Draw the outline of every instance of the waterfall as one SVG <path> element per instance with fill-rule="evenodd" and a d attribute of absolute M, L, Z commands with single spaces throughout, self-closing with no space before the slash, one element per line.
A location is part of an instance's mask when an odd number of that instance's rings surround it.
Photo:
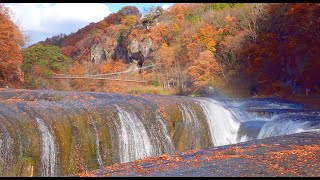
<path fill-rule="evenodd" d="M 158 155 L 160 155 L 164 153 L 173 153 L 175 150 L 175 148 L 171 139 L 167 130 L 167 128 L 163 121 L 161 117 L 157 112 L 156 115 L 156 119 L 160 124 L 161 126 L 160 131 L 162 131 L 158 134 L 163 134 L 165 138 L 165 142 L 167 143 L 164 143 L 165 150 Z M 158 141 L 163 142 L 163 140 L 158 138 L 157 139 Z"/>
<path fill-rule="evenodd" d="M 204 114 L 205 114 L 209 129 L 211 137 L 212 142 L 214 146 L 219 146 L 236 143 L 238 142 L 238 133 L 240 125 L 240 123 L 234 116 L 230 111 L 225 108 L 217 101 L 210 99 L 198 99 L 199 103 L 203 109 Z"/>
<path fill-rule="evenodd" d="M 269 137 L 316 130 L 320 130 L 320 111 L 302 108 L 297 105 L 271 99 L 224 99 L 196 98 L 176 96 L 144 95 L 131 96 L 117 94 L 70 92 L 32 91 L 33 95 L 40 98 L 50 96 L 60 100 L 48 101 L 6 101 L 7 97 L 17 97 L 22 100 L 29 99 L 30 93 L 22 93 L 12 92 L 12 94 L 0 93 L 0 176 L 64 176 L 94 169 L 98 166 L 102 168 L 104 164 L 111 164 L 127 162 L 154 156 L 177 153 L 190 149 L 207 148 L 214 146 L 220 146 Z M 49 124 L 48 119 L 53 119 L 58 124 Z"/>
<path fill-rule="evenodd" d="M 51 176 L 50 177 L 56 176 L 56 148 L 53 136 L 50 131 L 50 130 L 42 119 L 38 118 L 36 118 L 36 121 L 39 127 L 39 128 L 41 135 L 41 163 L 40 172 L 41 176 L 47 177 Z"/>
<path fill-rule="evenodd" d="M 308 116 L 310 115 L 299 114 L 299 116 L 291 114 L 292 115 L 286 114 L 282 114 L 284 115 L 276 115 L 272 117 L 272 121 L 270 121 L 263 126 L 260 131 L 257 138 L 260 139 L 273 136 L 286 135 L 303 132 L 308 131 L 320 130 L 319 129 L 319 125 L 312 125 L 312 120 L 316 120 L 318 118 L 316 117 Z"/>
<path fill-rule="evenodd" d="M 90 115 L 90 123 L 92 124 L 94 132 L 95 142 L 96 147 L 97 161 L 100 169 L 101 168 L 103 167 L 102 159 L 100 154 L 100 150 L 99 141 L 98 133 L 97 129 L 96 124 L 93 118 Z"/>
<path fill-rule="evenodd" d="M 4 126 L 3 125 L 1 129 L 4 131 L 1 133 L 0 140 L 0 175 L 5 176 L 8 171 L 11 167 L 13 159 L 13 144 L 14 142 L 10 135 Z"/>
<path fill-rule="evenodd" d="M 127 111 L 118 106 L 116 106 L 117 110 L 118 110 L 118 114 L 120 121 L 120 129 L 119 138 L 121 142 L 120 143 L 120 161 L 123 162 L 127 162 L 152 156 L 154 155 L 152 149 L 152 145 L 146 130 L 144 126 L 135 113 Z"/>
<path fill-rule="evenodd" d="M 187 108 L 185 105 L 181 104 L 182 109 L 180 109 L 182 113 L 183 121 L 185 123 L 187 131 L 187 136 L 192 137 L 196 138 L 195 139 L 194 144 L 195 142 L 195 147 L 193 148 L 199 148 L 200 146 L 200 129 L 199 122 L 197 116 L 196 117 L 194 110 L 190 107 L 191 108 Z"/>

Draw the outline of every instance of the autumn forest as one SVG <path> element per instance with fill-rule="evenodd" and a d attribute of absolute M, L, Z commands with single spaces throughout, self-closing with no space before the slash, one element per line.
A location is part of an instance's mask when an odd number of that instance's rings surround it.
<path fill-rule="evenodd" d="M 320 59 L 320 3 L 181 3 L 145 8 L 143 12 L 137 7 L 123 5 L 108 15 L 103 14 L 115 4 L 96 3 L 90 9 L 88 4 L 77 5 L 95 11 L 102 6 L 102 15 L 99 21 L 92 22 L 70 34 L 58 33 L 39 42 L 29 44 L 31 38 L 15 20 L 14 7 L 35 7 L 41 10 L 50 9 L 49 13 L 66 11 L 64 3 L 36 4 L 29 6 L 22 4 L 0 4 L 0 176 L 46 177 L 65 176 L 262 176 L 320 176 Z M 35 15 L 22 8 L 28 20 Z M 55 22 L 45 16 L 49 23 Z M 84 16 L 90 14 L 81 12 Z"/>
<path fill-rule="evenodd" d="M 165 11 L 160 7 L 150 8 L 148 13 L 142 16 L 136 7 L 128 6 L 106 17 L 98 23 L 92 23 L 74 33 L 67 35 L 61 34 L 25 48 L 20 48 L 26 38 L 21 32 L 20 28 L 10 20 L 10 9 L 1 4 L 0 48 L 1 68 L 0 74 L 1 86 L 5 86 L 32 89 L 71 90 L 106 92 L 160 94 L 203 95 L 202 96 L 219 93 L 235 96 L 263 96 L 293 94 L 320 94 L 319 72 L 320 62 L 317 60 L 320 54 L 320 37 L 319 33 L 320 19 L 320 5 L 316 3 L 300 3 L 258 4 L 228 3 L 181 4 L 177 3 Z M 134 66 L 142 67 L 151 64 L 155 65 L 152 70 L 146 70 L 135 75 L 147 80 L 145 84 L 122 82 L 114 82 L 99 80 L 90 81 L 83 79 L 56 80 L 50 78 L 54 73 L 69 74 L 99 74 L 123 71 Z"/>

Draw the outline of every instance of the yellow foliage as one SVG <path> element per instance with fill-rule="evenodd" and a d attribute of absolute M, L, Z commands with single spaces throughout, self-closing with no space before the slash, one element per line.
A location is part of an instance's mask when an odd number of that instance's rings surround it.
<path fill-rule="evenodd" d="M 134 25 L 137 21 L 137 17 L 134 15 L 124 15 L 126 16 L 122 16 L 121 19 L 121 24 L 123 24 L 127 26 L 131 26 L 130 27 Z"/>
<path fill-rule="evenodd" d="M 180 28 L 178 24 L 176 23 L 175 22 L 172 26 L 172 32 L 177 33 L 180 31 Z"/>

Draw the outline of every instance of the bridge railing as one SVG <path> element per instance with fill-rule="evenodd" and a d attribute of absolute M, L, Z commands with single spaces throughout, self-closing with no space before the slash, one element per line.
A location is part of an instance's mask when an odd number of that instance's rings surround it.
<path fill-rule="evenodd" d="M 128 75 L 130 73 L 139 71 L 145 69 L 150 68 L 156 66 L 152 64 L 144 67 L 131 70 L 128 70 L 119 72 L 103 74 L 92 74 L 80 75 L 62 74 L 54 74 L 52 78 L 55 79 L 100 79 L 111 80 L 126 81 L 143 82 L 147 82 L 143 80 L 130 79 L 127 77 L 124 79 L 119 77 L 119 75 L 123 74 L 127 74 Z"/>

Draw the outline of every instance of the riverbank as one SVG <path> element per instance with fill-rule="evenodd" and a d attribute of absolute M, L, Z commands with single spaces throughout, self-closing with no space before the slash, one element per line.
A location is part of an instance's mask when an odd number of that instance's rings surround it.
<path fill-rule="evenodd" d="M 255 140 L 237 144 L 189 151 L 182 153 L 171 155 L 164 155 L 157 157 L 153 157 L 126 163 L 109 166 L 102 169 L 88 172 L 80 173 L 76 175 L 81 177 L 106 176 L 195 176 L 285 176 L 311 176 L 315 177 L 320 176 L 320 155 L 320 132 L 307 132 L 301 133 Z"/>

